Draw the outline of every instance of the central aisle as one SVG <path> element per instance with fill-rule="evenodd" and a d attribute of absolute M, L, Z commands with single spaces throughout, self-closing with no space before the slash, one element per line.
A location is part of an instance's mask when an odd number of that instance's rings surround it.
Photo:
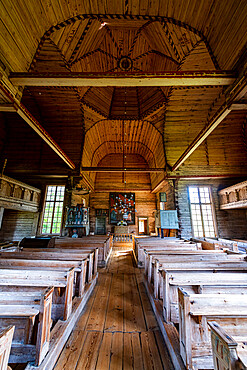
<path fill-rule="evenodd" d="M 135 369 L 157 370 L 162 369 L 168 370 L 173 369 L 171 362 L 146 293 L 142 279 L 142 271 L 134 266 L 132 250 L 123 248 L 114 248 L 107 268 L 100 269 L 98 283 L 71 335 L 56 365 L 54 370 L 91 369 L 105 370 L 112 369 L 120 370 Z"/>

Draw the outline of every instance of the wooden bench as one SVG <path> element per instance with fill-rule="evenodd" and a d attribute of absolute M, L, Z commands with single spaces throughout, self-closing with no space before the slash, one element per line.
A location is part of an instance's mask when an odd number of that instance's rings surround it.
<path fill-rule="evenodd" d="M 88 258 L 87 267 L 87 280 L 89 283 L 92 279 L 92 277 L 97 275 L 97 257 L 98 249 L 91 249 L 84 252 L 71 250 L 70 252 L 59 249 L 55 249 L 51 252 L 47 249 L 44 250 L 40 249 L 24 249 L 18 252 L 12 252 L 0 253 L 0 259 L 23 259 L 42 260 L 46 259 L 47 260 L 70 261 L 82 261 L 86 258 Z"/>
<path fill-rule="evenodd" d="M 218 323 L 213 321 L 208 323 L 211 331 L 211 343 L 213 356 L 214 368 L 216 370 L 226 369 L 231 370 L 241 370 L 247 369 L 247 330 L 245 341 L 236 342 L 235 339 L 230 336 Z"/>
<path fill-rule="evenodd" d="M 171 241 L 169 242 L 165 240 L 163 241 L 159 241 L 155 242 L 151 241 L 148 243 L 146 242 L 142 244 L 137 243 L 137 249 L 138 267 L 144 267 L 145 258 L 144 255 L 144 250 L 159 250 L 163 251 L 168 250 L 196 250 L 201 249 L 201 247 L 200 243 L 194 243 L 180 240 L 176 241 Z"/>
<path fill-rule="evenodd" d="M 109 258 L 112 248 L 112 238 L 106 237 L 103 238 L 99 237 L 92 237 L 74 238 L 63 237 L 59 238 L 55 238 L 55 243 L 54 247 L 57 248 L 70 249 L 74 249 L 78 248 L 84 250 L 82 249 L 89 248 L 98 248 L 98 262 L 99 266 L 104 267 L 106 264 Z"/>
<path fill-rule="evenodd" d="M 181 356 L 187 369 L 213 369 L 213 362 L 210 338 L 210 334 L 207 321 L 217 321 L 222 327 L 227 329 L 231 335 L 235 334 L 237 338 L 241 339 L 242 335 L 246 334 L 247 314 L 247 295 L 241 294 L 189 294 L 181 288 L 178 289 L 179 307 L 179 329 L 180 351 Z"/>
<path fill-rule="evenodd" d="M 247 261 L 231 260 L 212 260 L 208 259 L 200 260 L 195 256 L 189 261 L 185 261 L 185 263 L 182 259 L 179 261 L 173 262 L 158 260 L 160 259 L 155 259 L 154 264 L 153 276 L 154 288 L 154 294 L 155 298 L 158 298 L 160 290 L 162 293 L 162 284 L 163 282 L 160 276 L 159 270 L 168 270 L 166 271 L 175 270 L 189 270 L 193 271 L 198 270 L 211 270 L 215 271 L 222 270 L 247 270 Z"/>
<path fill-rule="evenodd" d="M 204 250 L 206 251 L 198 250 L 157 250 L 146 248 L 148 249 L 144 249 L 144 263 L 145 275 L 149 276 L 148 275 L 148 271 L 151 267 L 153 262 L 153 258 L 163 256 L 169 256 L 171 257 L 176 256 L 180 256 L 180 258 L 185 255 L 198 255 L 200 254 L 204 256 L 208 255 L 212 256 L 216 255 L 215 259 L 216 257 L 217 259 L 219 255 L 224 254 L 228 254 L 221 250 Z"/>
<path fill-rule="evenodd" d="M 163 281 L 162 287 L 163 287 L 162 301 L 163 311 L 163 315 L 166 322 L 172 321 L 174 323 L 179 323 L 178 302 L 178 287 L 183 287 L 186 292 L 190 294 L 196 293 L 200 294 L 217 293 L 228 293 L 239 294 L 242 292 L 246 293 L 247 287 L 247 271 L 240 272 L 238 271 L 217 271 L 217 273 L 210 271 L 163 271 L 161 273 Z"/>
<path fill-rule="evenodd" d="M 50 339 L 50 332 L 52 323 L 51 319 L 52 297 L 54 288 L 41 289 L 38 291 L 17 292 L 15 287 L 5 287 L 5 290 L 0 291 L 0 323 L 1 327 L 8 327 L 9 324 L 15 324 L 15 330 L 10 355 L 10 363 L 16 363 L 34 361 L 37 366 L 41 363 L 48 351 Z"/>
<path fill-rule="evenodd" d="M 15 328 L 14 326 L 8 326 L 5 330 L 1 330 L 0 335 L 0 369 L 2 370 L 6 370 L 11 368 L 7 366 L 9 365 L 8 364 L 11 346 L 14 332 Z"/>
<path fill-rule="evenodd" d="M 54 270 L 49 270 L 23 269 L 12 269 L 6 268 L 0 270 L 0 286 L 32 287 L 43 287 L 52 286 L 55 288 L 54 295 L 54 305 L 57 309 L 54 314 L 56 319 L 60 318 L 60 311 L 62 310 L 63 319 L 66 320 L 68 319 L 72 311 L 73 284 L 74 278 L 74 267 L 66 271 Z"/>
<path fill-rule="evenodd" d="M 77 297 L 82 297 L 85 290 L 86 284 L 86 280 L 87 264 L 88 260 L 87 258 L 77 261 L 68 261 L 46 260 L 41 260 L 22 258 L 24 259 L 0 258 L 0 268 L 15 268 L 20 269 L 18 268 L 28 269 L 32 268 L 46 270 L 55 270 L 66 271 L 69 269 L 74 268 L 75 270 L 76 277 L 74 280 L 74 295 L 79 296 Z"/>

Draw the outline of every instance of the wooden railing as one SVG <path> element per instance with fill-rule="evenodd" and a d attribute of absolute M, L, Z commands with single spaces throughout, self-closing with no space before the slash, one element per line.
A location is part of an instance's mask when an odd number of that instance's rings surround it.
<path fill-rule="evenodd" d="M 221 190 L 218 192 L 220 200 L 220 209 L 224 210 L 225 209 L 247 208 L 247 181 L 245 181 L 229 187 Z"/>
<path fill-rule="evenodd" d="M 39 204 L 40 202 L 41 190 L 33 187 L 14 179 L 8 177 L 3 174 L 0 178 L 0 207 L 10 209 L 27 211 L 34 212 L 38 212 Z"/>
<path fill-rule="evenodd" d="M 134 238 L 133 234 L 114 234 L 113 237 L 113 242 L 132 243 L 134 239 Z"/>

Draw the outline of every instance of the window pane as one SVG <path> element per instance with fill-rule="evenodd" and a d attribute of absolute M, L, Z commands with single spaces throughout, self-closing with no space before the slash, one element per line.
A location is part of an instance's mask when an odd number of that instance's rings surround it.
<path fill-rule="evenodd" d="M 213 214 L 211 201 L 210 196 L 210 187 L 198 187 L 194 186 L 189 188 L 189 194 L 191 206 L 191 216 L 193 229 L 195 237 L 216 237 L 215 232 Z"/>
<path fill-rule="evenodd" d="M 56 234 L 60 233 L 62 219 L 63 203 L 64 199 L 65 187 L 63 186 L 48 186 L 47 189 L 45 205 L 44 209 L 42 229 L 42 233 L 52 233 Z"/>

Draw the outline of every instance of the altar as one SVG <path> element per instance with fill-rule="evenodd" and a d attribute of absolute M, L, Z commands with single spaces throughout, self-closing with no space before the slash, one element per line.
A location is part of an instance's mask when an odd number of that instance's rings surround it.
<path fill-rule="evenodd" d="M 125 226 L 121 225 L 119 226 L 115 226 L 114 229 L 114 234 L 129 234 L 129 226 Z"/>

